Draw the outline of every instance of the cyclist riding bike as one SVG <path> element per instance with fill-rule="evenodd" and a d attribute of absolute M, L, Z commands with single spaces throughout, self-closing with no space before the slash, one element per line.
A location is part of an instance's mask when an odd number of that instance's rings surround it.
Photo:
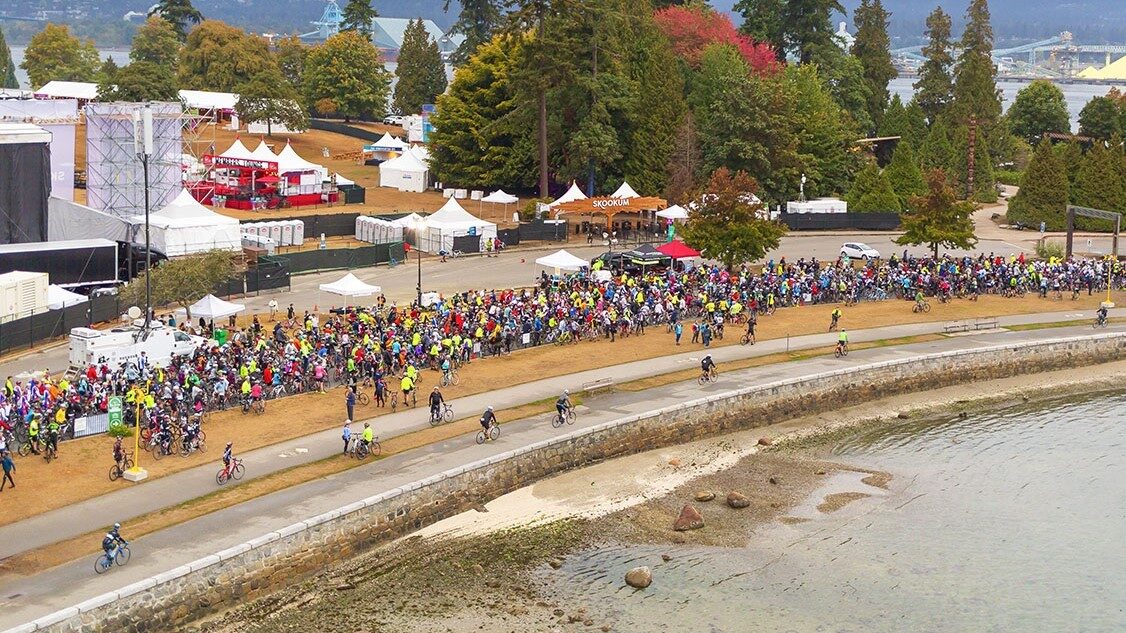
<path fill-rule="evenodd" d="M 229 473 L 233 459 L 233 451 L 232 453 L 233 442 L 228 442 L 225 447 L 224 452 L 222 458 L 224 465 L 224 470 Z"/>
<path fill-rule="evenodd" d="M 128 546 L 128 542 L 120 535 L 120 523 L 115 523 L 112 529 L 103 537 L 102 548 L 107 556 L 112 556 L 111 552 L 115 553 L 118 547 Z"/>
<path fill-rule="evenodd" d="M 566 419 L 567 412 L 573 408 L 573 406 L 569 398 L 569 390 L 564 390 L 561 396 L 557 400 L 556 406 L 560 419 Z"/>
<path fill-rule="evenodd" d="M 369 422 L 365 422 L 363 431 L 361 436 L 361 440 L 366 448 L 370 448 L 373 442 L 374 438 L 374 434 Z"/>
<path fill-rule="evenodd" d="M 715 374 L 715 370 L 716 366 L 710 354 L 708 354 L 701 360 L 701 366 L 702 374 L 706 377 L 712 378 Z"/>
<path fill-rule="evenodd" d="M 846 352 L 848 348 L 848 336 L 846 330 L 841 330 L 839 333 L 838 340 L 837 349 L 842 352 Z"/>
<path fill-rule="evenodd" d="M 125 458 L 125 454 L 122 445 L 122 437 L 117 437 L 113 447 L 113 456 L 115 464 L 121 466 Z"/>
<path fill-rule="evenodd" d="M 438 419 L 441 415 L 441 406 L 444 402 L 444 399 L 438 387 L 436 385 L 429 397 L 430 411 L 431 419 Z"/>
<path fill-rule="evenodd" d="M 831 323 L 829 327 L 829 331 L 835 330 L 838 326 L 838 322 L 843 313 L 840 308 L 835 308 L 831 314 Z"/>
<path fill-rule="evenodd" d="M 1097 311 L 1097 324 L 1101 325 L 1105 324 L 1107 320 L 1108 312 L 1107 308 L 1104 306 L 1100 306 Z"/>
<path fill-rule="evenodd" d="M 408 397 L 414 389 L 414 380 L 408 375 L 404 375 L 400 383 L 400 387 L 403 394 L 404 404 L 406 403 Z"/>
<path fill-rule="evenodd" d="M 49 451 L 57 456 L 58 451 L 57 450 L 60 431 L 60 427 L 58 422 L 52 419 L 47 428 L 47 437 L 46 439 L 48 452 Z"/>
<path fill-rule="evenodd" d="M 480 423 L 487 435 L 489 428 L 498 424 L 497 419 L 493 411 L 493 406 L 488 406 L 480 419 Z"/>
<path fill-rule="evenodd" d="M 921 288 L 916 290 L 915 297 L 915 301 L 916 307 L 921 309 L 925 301 L 923 292 L 922 292 Z"/>

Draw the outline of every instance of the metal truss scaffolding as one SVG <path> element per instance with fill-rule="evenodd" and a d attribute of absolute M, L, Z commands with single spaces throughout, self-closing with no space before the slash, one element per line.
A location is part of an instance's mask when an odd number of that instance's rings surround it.
<path fill-rule="evenodd" d="M 90 207 L 124 218 L 144 214 L 144 176 L 135 134 L 135 116 L 145 103 L 91 103 L 85 106 L 87 155 L 87 203 Z M 150 208 L 154 211 L 162 208 L 179 194 L 183 186 L 182 173 L 184 116 L 181 103 L 154 102 L 149 104 L 153 112 L 153 132 L 154 150 L 149 162 L 149 184 Z"/>

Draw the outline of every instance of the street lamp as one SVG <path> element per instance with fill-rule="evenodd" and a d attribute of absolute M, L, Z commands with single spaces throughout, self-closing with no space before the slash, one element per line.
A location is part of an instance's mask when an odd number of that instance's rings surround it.
<path fill-rule="evenodd" d="M 134 130 L 134 148 L 142 163 L 143 173 L 145 221 L 145 258 L 146 262 L 145 275 L 145 319 L 142 340 L 147 340 L 151 323 L 152 308 L 151 303 L 151 256 L 150 223 L 149 168 L 149 161 L 154 150 L 153 129 L 153 113 L 150 105 L 146 104 L 140 111 L 134 110 L 133 114 Z"/>
<path fill-rule="evenodd" d="M 421 251 L 420 247 L 421 241 L 421 232 L 425 224 L 420 220 L 414 220 L 415 248 L 417 252 L 417 284 L 416 288 L 417 292 L 417 304 L 420 311 L 422 308 L 421 275 Z"/>

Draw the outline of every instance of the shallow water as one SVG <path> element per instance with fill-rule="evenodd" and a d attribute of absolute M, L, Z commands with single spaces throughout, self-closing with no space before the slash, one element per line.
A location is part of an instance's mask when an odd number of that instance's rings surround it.
<path fill-rule="evenodd" d="M 862 484 L 854 472 L 833 476 L 813 497 L 790 514 L 812 520 L 792 525 L 776 523 L 758 529 L 747 548 L 612 545 L 572 554 L 552 576 L 556 590 L 615 623 L 615 630 L 671 628 L 698 631 L 1126 631 L 1126 393 L 1014 407 L 960 419 L 914 420 L 861 432 L 835 445 L 833 459 L 894 474 L 889 491 Z M 825 494 L 858 490 L 872 494 L 830 515 L 815 508 Z M 636 565 L 650 565 L 655 581 L 648 590 L 636 591 L 623 585 L 624 572 Z"/>

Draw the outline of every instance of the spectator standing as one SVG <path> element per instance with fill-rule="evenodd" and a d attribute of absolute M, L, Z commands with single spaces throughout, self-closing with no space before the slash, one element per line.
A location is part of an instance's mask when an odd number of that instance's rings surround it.
<path fill-rule="evenodd" d="M 354 419 L 354 408 L 356 401 L 356 385 L 350 385 L 347 390 L 346 399 L 347 417 L 348 421 Z"/>
<path fill-rule="evenodd" d="M 5 483 L 10 483 L 13 489 L 16 485 L 12 477 L 12 473 L 15 469 L 15 465 L 12 459 L 9 451 L 5 450 L 0 458 L 0 465 L 2 465 L 3 471 L 3 478 L 0 482 L 0 491 L 2 491 Z"/>
<path fill-rule="evenodd" d="M 352 434 L 350 426 L 351 422 L 350 418 L 345 421 L 345 422 L 342 434 L 342 438 L 344 446 L 343 454 L 347 454 Z"/>

